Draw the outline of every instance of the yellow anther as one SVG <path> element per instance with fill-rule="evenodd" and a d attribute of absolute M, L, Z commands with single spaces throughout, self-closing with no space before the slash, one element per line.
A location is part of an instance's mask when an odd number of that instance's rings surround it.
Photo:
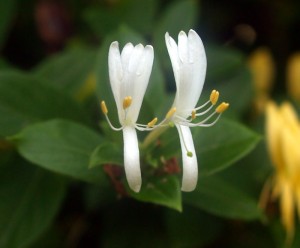
<path fill-rule="evenodd" d="M 229 107 L 229 103 L 222 102 L 216 109 L 215 111 L 218 113 L 222 113 Z"/>
<path fill-rule="evenodd" d="M 152 127 L 157 123 L 158 119 L 158 118 L 155 117 L 152 121 L 148 122 L 147 127 Z"/>
<path fill-rule="evenodd" d="M 191 114 L 192 121 L 193 120 L 196 118 L 196 111 L 194 109 Z"/>
<path fill-rule="evenodd" d="M 101 107 L 101 109 L 104 115 L 107 115 L 108 111 L 107 107 L 106 106 L 105 101 L 101 101 L 101 105 L 100 103 Z"/>
<path fill-rule="evenodd" d="M 174 107 L 170 109 L 166 115 L 167 120 L 168 119 L 172 117 L 176 111 L 176 108 Z"/>
<path fill-rule="evenodd" d="M 127 109 L 129 106 L 130 108 L 130 106 L 132 102 L 132 97 L 130 96 L 128 96 L 124 98 L 123 103 L 123 109 Z"/>
<path fill-rule="evenodd" d="M 213 90 L 211 93 L 210 98 L 210 100 L 213 106 L 214 105 L 217 103 L 219 96 L 219 92 L 217 90 Z"/>

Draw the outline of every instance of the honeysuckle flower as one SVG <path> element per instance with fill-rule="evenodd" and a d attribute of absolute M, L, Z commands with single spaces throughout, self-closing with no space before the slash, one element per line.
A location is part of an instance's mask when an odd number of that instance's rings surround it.
<path fill-rule="evenodd" d="M 192 135 L 189 127 L 202 126 L 209 126 L 214 125 L 219 118 L 221 113 L 227 109 L 230 104 L 222 102 L 211 114 L 211 110 L 218 100 L 219 92 L 214 89 L 211 94 L 210 100 L 201 106 L 195 107 L 201 94 L 206 74 L 207 61 L 204 46 L 199 36 L 194 30 L 190 30 L 187 37 L 185 32 L 181 31 L 178 36 L 178 46 L 173 38 L 166 33 L 165 38 L 166 44 L 173 69 L 177 90 L 173 106 L 167 115 L 167 119 L 171 125 L 174 124 L 178 130 L 182 152 L 183 167 L 182 190 L 185 191 L 191 191 L 195 189 L 198 177 L 198 165 Z M 203 121 L 193 122 L 197 117 L 210 113 Z M 213 116 L 218 115 L 213 122 L 209 122 Z M 196 112 L 200 110 L 203 112 Z"/>
<path fill-rule="evenodd" d="M 136 129 L 143 130 L 151 129 L 157 120 L 155 117 L 148 125 L 141 125 L 136 123 L 138 118 L 143 99 L 149 80 L 153 64 L 154 54 L 152 46 L 148 45 L 144 47 L 141 43 L 135 46 L 130 43 L 126 44 L 121 53 L 120 54 L 118 42 L 114 41 L 110 46 L 108 58 L 110 84 L 117 107 L 119 120 L 121 127 L 117 128 L 113 126 L 108 117 L 108 111 L 104 101 L 101 102 L 102 111 L 112 129 L 123 131 L 124 149 L 124 162 L 125 172 L 129 186 L 133 191 L 138 192 L 141 186 L 141 176 L 139 152 L 138 141 Z"/>
<path fill-rule="evenodd" d="M 274 167 L 274 175 L 266 182 L 260 202 L 263 208 L 269 198 L 269 193 L 271 193 L 271 198 L 274 200 L 279 198 L 282 223 L 287 233 L 287 241 L 289 242 L 293 240 L 295 226 L 294 221 L 295 210 L 298 211 L 298 215 L 300 216 L 300 154 L 299 150 L 300 144 L 300 123 L 296 113 L 291 104 L 287 102 L 283 103 L 279 108 L 274 102 L 268 102 L 266 110 L 266 135 L 267 145 L 272 164 Z"/>

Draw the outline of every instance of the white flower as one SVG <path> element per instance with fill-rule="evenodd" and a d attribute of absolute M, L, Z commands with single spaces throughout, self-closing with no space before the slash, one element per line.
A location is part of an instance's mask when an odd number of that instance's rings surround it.
<path fill-rule="evenodd" d="M 206 57 L 202 41 L 195 31 L 190 30 L 188 36 L 182 31 L 179 33 L 178 44 L 166 33 L 165 38 L 173 69 L 177 88 L 176 96 L 172 107 L 164 119 L 156 126 L 157 118 L 155 118 L 146 125 L 138 124 L 137 121 L 142 102 L 149 80 L 153 64 L 154 54 L 152 46 L 146 46 L 140 45 L 134 46 L 130 43 L 126 44 L 121 53 L 119 52 L 118 42 L 113 42 L 110 47 L 108 59 L 109 61 L 109 74 L 112 91 L 117 105 L 120 128 L 115 128 L 111 123 L 108 117 L 108 111 L 104 101 L 101 102 L 102 111 L 112 129 L 123 131 L 124 147 L 124 163 L 126 176 L 130 188 L 136 192 L 139 192 L 141 185 L 141 174 L 138 142 L 136 129 L 143 131 L 157 129 L 155 128 L 171 125 L 175 125 L 178 131 L 182 150 L 183 168 L 182 191 L 192 191 L 196 187 L 198 175 L 198 170 L 197 159 L 190 128 L 196 126 L 210 126 L 215 124 L 222 113 L 228 108 L 229 104 L 222 102 L 213 112 L 211 110 L 218 100 L 219 92 L 215 90 L 212 91 L 209 101 L 199 107 L 195 107 L 201 94 L 204 82 L 206 70 Z M 148 136 L 148 140 L 143 143 L 145 144 L 159 136 L 164 129 L 160 129 Z M 211 113 L 203 120 L 199 122 L 193 122 L 197 117 L 209 113 Z M 211 122 L 208 121 L 217 114 L 217 117 Z M 202 108 L 202 112 L 196 112 Z M 211 107 L 207 107 L 210 103 Z"/>
<path fill-rule="evenodd" d="M 130 43 L 127 43 L 120 54 L 118 43 L 116 41 L 111 44 L 108 57 L 109 73 L 110 82 L 112 90 L 117 107 L 119 120 L 121 127 L 117 128 L 113 127 L 107 116 L 108 111 L 105 103 L 103 100 L 101 103 L 102 112 L 104 113 L 109 124 L 114 130 L 123 130 L 124 150 L 124 163 L 125 171 L 128 183 L 131 189 L 136 192 L 139 192 L 141 185 L 141 176 L 139 150 L 136 129 L 143 130 L 151 129 L 157 120 L 156 118 L 147 125 L 141 125 L 136 123 L 138 118 L 143 99 L 149 80 L 152 68 L 154 56 L 153 47 L 148 45 L 144 47 L 141 43 L 135 46 Z"/>
<path fill-rule="evenodd" d="M 200 126 L 210 126 L 216 123 L 221 114 L 230 105 L 227 103 L 222 103 L 216 108 L 214 112 L 209 115 L 203 120 L 197 123 L 191 122 L 198 116 L 203 115 L 209 112 L 217 102 L 219 95 L 218 91 L 213 90 L 210 97 L 210 100 L 201 106 L 196 108 L 195 107 L 201 94 L 206 74 L 207 60 L 203 44 L 200 38 L 194 30 L 190 30 L 187 36 L 182 30 L 178 36 L 178 46 L 173 38 L 166 33 L 165 38 L 168 51 L 171 61 L 175 78 L 177 91 L 173 106 L 167 115 L 168 118 L 171 124 L 175 124 L 179 134 L 182 151 L 183 168 L 182 191 L 191 191 L 195 189 L 198 177 L 198 168 L 197 159 L 191 132 L 189 127 Z M 207 123 L 215 114 L 219 114 L 217 118 L 211 123 Z M 211 106 L 199 113 L 196 111 L 204 108 L 211 103 Z"/>

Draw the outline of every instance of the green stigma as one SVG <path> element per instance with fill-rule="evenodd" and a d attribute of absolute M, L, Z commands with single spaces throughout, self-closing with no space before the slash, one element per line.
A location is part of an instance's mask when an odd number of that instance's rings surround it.
<path fill-rule="evenodd" d="M 188 157 L 192 157 L 193 155 L 194 154 L 190 151 L 188 151 L 187 154 Z"/>
<path fill-rule="evenodd" d="M 170 122 L 168 123 L 170 127 L 174 127 L 175 126 L 174 122 Z"/>

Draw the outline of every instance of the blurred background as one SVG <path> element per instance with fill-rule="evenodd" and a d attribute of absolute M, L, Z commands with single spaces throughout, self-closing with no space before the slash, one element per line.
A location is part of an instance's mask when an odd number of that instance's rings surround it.
<path fill-rule="evenodd" d="M 132 8 L 132 2 L 126 6 L 128 1 L 33 1 L 8 1 L 2 0 L 1 5 L 2 18 L 1 23 L 1 54 L 8 62 L 21 68 L 31 68 L 47 56 L 60 51 L 78 43 L 81 45 L 96 46 L 101 43 L 106 35 L 124 23 L 142 33 L 149 36 L 158 22 L 159 18 L 173 1 L 158 1 L 154 4 L 140 3 L 128 12 L 128 8 Z M 200 33 L 203 40 L 237 48 L 248 54 L 259 46 L 265 46 L 269 48 L 276 62 L 278 75 L 277 80 L 283 89 L 284 73 L 288 57 L 299 50 L 299 3 L 295 1 L 252 1 L 206 1 L 197 1 L 196 18 L 197 26 L 193 27 Z M 188 12 L 174 20 L 179 23 L 186 18 L 192 18 Z M 134 16 L 125 13 L 135 12 L 139 12 Z M 138 22 L 140 16 L 144 17 Z M 143 22 L 145 18 L 148 23 Z"/>
<path fill-rule="evenodd" d="M 105 134 L 108 139 L 113 136 L 104 127 L 99 131 L 98 121 L 102 119 L 97 101 L 110 92 L 109 85 L 103 86 L 107 81 L 107 55 L 109 42 L 117 38 L 123 46 L 126 42 L 153 44 L 160 73 L 153 72 L 154 81 L 164 81 L 162 88 L 149 89 L 152 96 L 160 95 L 160 91 L 174 92 L 175 88 L 168 55 L 164 43 L 164 34 L 168 31 L 175 40 L 180 30 L 187 32 L 191 28 L 195 29 L 202 39 L 208 55 L 208 71 L 203 97 L 207 96 L 214 87 L 220 90 L 223 99 L 230 102 L 231 108 L 226 117 L 234 122 L 244 126 L 256 135 L 246 152 L 242 151 L 230 162 L 231 166 L 218 174 L 222 180 L 231 184 L 227 187 L 218 186 L 220 181 L 202 181 L 198 187 L 203 189 L 199 197 L 200 203 L 193 204 L 194 195 L 183 194 L 184 202 L 182 212 L 169 208 L 147 202 L 143 197 L 129 197 L 120 180 L 122 169 L 107 166 L 103 169 L 111 181 L 105 189 L 78 181 L 68 183 L 62 190 L 60 180 L 49 181 L 49 191 L 37 193 L 51 195 L 59 185 L 61 192 L 56 203 L 33 196 L 25 211 L 7 207 L 21 204 L 23 198 L 17 198 L 13 201 L 7 200 L 14 190 L 3 187 L 0 191 L 1 200 L 0 209 L 3 235 L 0 234 L 0 247 L 65 247 L 69 248 L 90 247 L 202 247 L 206 248 L 263 247 L 300 247 L 300 232 L 297 228 L 299 222 L 295 216 L 295 231 L 291 240 L 287 241 L 285 228 L 281 221 L 281 209 L 276 199 L 259 208 L 259 200 L 266 181 L 275 172 L 265 143 L 265 107 L 268 100 L 280 101 L 289 100 L 298 112 L 300 99 L 300 2 L 295 0 L 276 0 L 272 1 L 260 0 L 163 0 L 0 0 L 0 72 L 9 73 L 16 71 L 46 79 L 49 84 L 81 105 L 84 110 L 82 115 L 68 113 L 72 119 Z M 24 127 L 36 122 L 38 118 L 15 125 L 17 117 L 9 118 L 4 91 L 0 86 L 0 126 L 2 138 L 16 134 Z M 39 159 L 35 160 L 19 149 L 20 157 L 8 143 L 0 141 L 1 156 L 0 169 L 17 164 L 23 168 L 27 162 L 39 165 Z M 20 182 L 26 178 L 30 181 L 31 172 L 16 169 L 2 174 L 0 182 L 9 184 L 14 177 Z M 32 216 L 31 209 L 37 201 L 42 208 L 54 209 L 42 222 L 43 215 Z M 168 98 L 165 102 L 160 102 L 159 112 L 163 113 L 172 101 Z M 51 114 L 51 117 L 66 117 L 68 105 L 65 112 Z M 41 112 L 41 120 L 49 120 L 43 109 L 33 113 Z M 29 225 L 36 218 L 42 221 L 37 226 Z M 23 222 L 21 215 L 32 218 Z M 19 92 L 30 95 L 31 89 Z M 55 96 L 49 93 L 50 105 Z M 178 171 L 176 163 L 170 170 Z M 15 106 L 22 105 L 21 99 Z M 210 198 L 219 191 L 220 195 Z M 0 75 L 0 81 L 6 79 Z M 149 119 L 147 114 L 142 119 Z M 86 112 L 89 116 L 86 122 Z"/>

